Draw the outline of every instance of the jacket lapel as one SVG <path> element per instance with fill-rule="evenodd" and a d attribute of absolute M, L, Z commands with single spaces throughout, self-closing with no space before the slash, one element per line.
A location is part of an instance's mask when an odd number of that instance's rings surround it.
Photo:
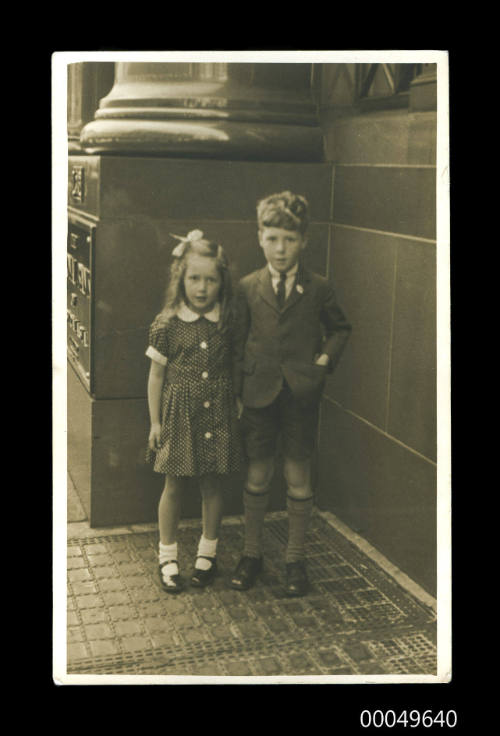
<path fill-rule="evenodd" d="M 310 280 L 309 274 L 303 267 L 299 265 L 299 269 L 296 276 L 292 289 L 288 298 L 283 305 L 282 314 L 286 311 L 300 300 L 305 291 Z"/>
<path fill-rule="evenodd" d="M 279 308 L 276 294 L 273 288 L 271 276 L 269 269 L 267 266 L 261 270 L 259 280 L 259 292 L 262 298 L 274 309 L 279 313 L 283 313 L 300 300 L 307 287 L 310 280 L 310 276 L 306 269 L 299 265 L 299 269 L 296 276 L 291 292 L 288 298 L 285 302 L 282 309 Z"/>

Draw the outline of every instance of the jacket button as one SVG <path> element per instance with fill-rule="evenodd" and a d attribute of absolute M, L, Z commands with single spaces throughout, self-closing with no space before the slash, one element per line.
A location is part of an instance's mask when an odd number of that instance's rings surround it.
<path fill-rule="evenodd" d="M 209 408 L 210 406 L 210 401 L 205 401 L 203 404 L 204 408 Z"/>
<path fill-rule="evenodd" d="M 208 377 L 208 373 L 207 371 L 203 371 L 201 375 L 203 379 L 207 379 Z"/>
<path fill-rule="evenodd" d="M 205 436 L 206 439 L 210 439 L 212 437 L 212 433 L 210 432 L 206 432 L 204 436 Z"/>
<path fill-rule="evenodd" d="M 205 349 L 207 349 L 208 346 L 206 341 L 202 341 L 200 344 L 200 348 Z"/>

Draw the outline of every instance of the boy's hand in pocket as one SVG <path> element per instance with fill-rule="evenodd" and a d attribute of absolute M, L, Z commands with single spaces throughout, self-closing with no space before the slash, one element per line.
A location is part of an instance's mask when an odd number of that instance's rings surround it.
<path fill-rule="evenodd" d="M 235 402 L 236 402 L 236 406 L 237 418 L 240 419 L 242 415 L 243 411 L 243 404 L 240 397 L 236 397 Z"/>
<path fill-rule="evenodd" d="M 155 423 L 151 425 L 149 437 L 149 442 L 148 442 L 150 450 L 156 451 L 160 449 L 161 445 L 160 441 L 161 433 L 161 423 Z"/>
<path fill-rule="evenodd" d="M 329 356 L 325 353 L 321 354 L 319 354 L 315 356 L 314 363 L 317 365 L 323 366 L 327 366 L 329 362 Z"/>

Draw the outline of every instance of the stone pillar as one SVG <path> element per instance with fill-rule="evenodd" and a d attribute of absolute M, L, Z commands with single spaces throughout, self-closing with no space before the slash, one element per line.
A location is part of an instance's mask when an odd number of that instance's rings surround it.
<path fill-rule="evenodd" d="M 115 83 L 108 95 L 101 100 L 94 120 L 86 125 L 81 132 L 80 143 L 86 153 L 98 153 L 157 155 L 240 160 L 319 161 L 323 155 L 322 139 L 311 89 L 312 64 L 204 63 L 132 63 L 115 64 Z"/>
<path fill-rule="evenodd" d="M 80 145 L 80 133 L 85 124 L 93 120 L 95 112 L 99 104 L 99 100 L 110 91 L 114 81 L 114 64 L 109 62 L 77 62 L 68 65 L 67 106 L 68 138 L 68 148 L 70 155 L 83 152 Z"/>

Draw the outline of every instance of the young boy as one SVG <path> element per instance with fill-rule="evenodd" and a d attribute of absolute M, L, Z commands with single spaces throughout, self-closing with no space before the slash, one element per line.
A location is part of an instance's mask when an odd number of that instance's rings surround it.
<path fill-rule="evenodd" d="M 305 246 L 308 221 L 308 203 L 304 197 L 288 191 L 269 196 L 258 203 L 258 238 L 267 262 L 265 267 L 246 276 L 240 282 L 236 298 L 234 383 L 241 415 L 242 428 L 248 466 L 244 495 L 245 539 L 243 554 L 230 583 L 236 590 L 245 590 L 251 587 L 262 568 L 261 536 L 273 472 L 277 435 L 282 433 L 289 527 L 286 557 L 286 592 L 288 596 L 303 596 L 308 590 L 308 581 L 304 556 L 305 537 L 313 506 L 310 472 L 310 460 L 317 431 L 319 404 L 327 372 L 332 372 L 349 337 L 351 328 L 338 305 L 330 281 L 303 268 L 298 259 Z"/>

